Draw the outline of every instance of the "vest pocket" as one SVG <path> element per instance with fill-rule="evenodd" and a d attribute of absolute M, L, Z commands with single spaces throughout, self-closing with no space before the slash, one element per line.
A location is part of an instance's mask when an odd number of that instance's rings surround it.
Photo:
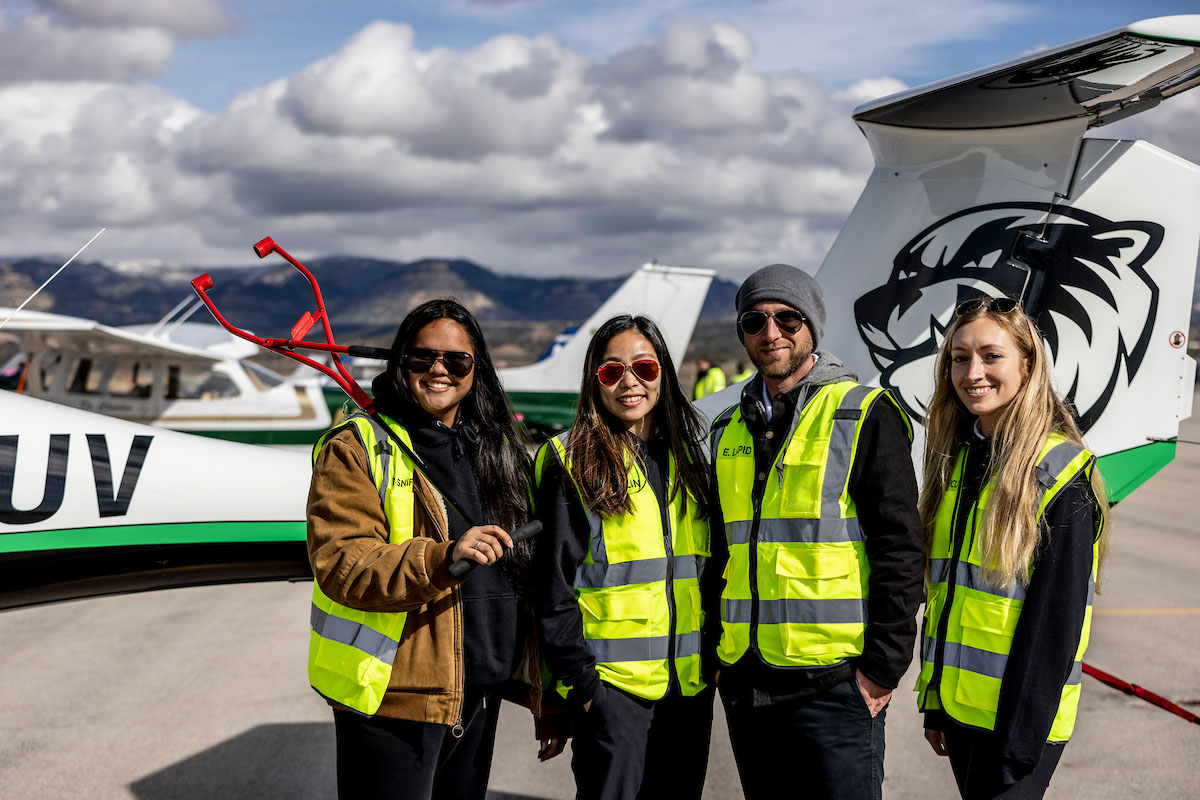
<path fill-rule="evenodd" d="M 1014 605 L 1009 601 L 989 601 L 973 595 L 968 595 L 963 598 L 962 610 L 960 618 L 962 627 L 962 644 L 974 648 L 992 653 L 1006 655 L 1011 649 L 1011 643 L 1019 613 L 1019 606 Z"/>
<path fill-rule="evenodd" d="M 775 572 L 779 582 L 778 593 L 779 598 L 806 598 L 849 597 L 862 596 L 859 581 L 857 557 L 852 550 L 840 547 L 816 546 L 780 548 L 776 554 Z"/>
<path fill-rule="evenodd" d="M 780 510 L 782 517 L 796 517 L 815 518 L 820 516 L 821 504 L 821 489 L 825 460 L 829 445 L 829 437 L 802 438 L 794 435 L 782 458 L 783 473 Z"/>

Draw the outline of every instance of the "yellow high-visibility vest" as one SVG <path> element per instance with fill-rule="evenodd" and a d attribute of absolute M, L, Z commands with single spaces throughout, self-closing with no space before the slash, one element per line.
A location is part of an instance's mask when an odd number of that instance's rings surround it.
<path fill-rule="evenodd" d="M 965 444 L 958 452 L 953 479 L 937 509 L 930 551 L 930 581 L 923 630 L 921 671 L 916 685 L 920 710 L 941 709 L 953 719 L 970 726 L 994 730 L 1001 685 L 1027 589 L 1018 580 L 1008 589 L 992 586 L 984 579 L 978 536 L 970 536 L 954 547 L 954 521 L 967 452 Z M 1058 434 L 1051 434 L 1041 449 L 1035 475 L 1041 489 L 1035 516 L 1040 524 L 1048 504 L 1081 473 L 1090 476 L 1095 461 L 1090 451 Z M 1065 683 L 1048 741 L 1061 742 L 1068 740 L 1074 728 L 1081 687 L 1082 661 L 1089 639 L 1102 515 L 1097 515 L 1087 606 L 1074 666 Z M 972 530 L 982 519 L 995 482 L 989 478 L 969 512 L 965 530 Z"/>
<path fill-rule="evenodd" d="M 673 663 L 682 695 L 693 696 L 706 687 L 701 675 L 701 629 L 704 621 L 698 580 L 710 551 L 709 524 L 697 516 L 698 502 L 690 496 L 685 513 L 682 501 L 686 488 L 682 486 L 667 508 L 670 531 L 663 532 L 661 507 L 647 477 L 633 458 L 628 459 L 630 513 L 608 518 L 590 511 L 579 496 L 589 522 L 588 552 L 576 573 L 574 587 L 583 622 L 583 633 L 600 677 L 613 686 L 649 700 L 662 699 L 669 687 L 669 668 Z M 535 464 L 535 480 L 540 484 L 548 458 L 557 458 L 579 490 L 565 447 L 567 432 L 542 445 Z M 668 488 L 677 482 L 676 465 L 672 456 L 669 465 Z M 558 691 L 565 697 L 571 688 L 559 682 Z"/>
<path fill-rule="evenodd" d="M 717 653 L 723 664 L 735 664 L 753 645 L 764 662 L 778 666 L 819 666 L 836 664 L 862 653 L 865 636 L 870 567 L 855 504 L 849 493 L 849 482 L 864 418 L 880 397 L 892 398 L 884 390 L 843 381 L 821 386 L 794 418 L 789 436 L 764 478 L 763 496 L 756 508 L 752 495 L 756 483 L 754 441 L 737 405 L 728 409 L 714 421 L 711 445 L 729 555 L 721 600 L 722 634 Z"/>
<path fill-rule="evenodd" d="M 707 370 L 704 375 L 697 380 L 693 390 L 693 400 L 697 400 L 726 388 L 726 377 L 723 371 L 718 367 L 714 365 Z"/>
<path fill-rule="evenodd" d="M 361 611 L 336 603 L 325 595 L 314 580 L 311 611 L 308 674 L 312 687 L 327 698 L 366 715 L 376 714 L 382 702 L 406 619 L 407 613 Z M 376 421 L 362 414 L 355 414 L 343 425 L 324 433 L 313 449 L 314 460 L 327 439 L 347 426 L 353 426 L 366 451 L 370 475 L 378 491 L 389 526 L 389 542 L 395 544 L 412 538 L 414 526 L 414 466 L 406 455 L 388 441 L 388 435 Z M 394 421 L 380 414 L 387 425 L 411 448 L 409 434 Z"/>

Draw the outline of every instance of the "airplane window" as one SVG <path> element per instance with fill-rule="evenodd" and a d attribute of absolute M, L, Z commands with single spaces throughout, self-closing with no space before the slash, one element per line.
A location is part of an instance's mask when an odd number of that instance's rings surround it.
<path fill-rule="evenodd" d="M 116 397 L 125 397 L 139 399 L 149 398 L 152 392 L 154 375 L 152 363 L 144 362 L 118 362 L 111 365 L 111 371 L 106 387 L 108 395 Z"/>
<path fill-rule="evenodd" d="M 90 358 L 80 358 L 77 363 L 73 372 L 73 376 L 67 388 L 68 393 L 83 394 L 95 393 L 97 380 L 102 371 L 92 369 L 93 363 Z"/>
<path fill-rule="evenodd" d="M 250 362 L 242 362 L 251 380 L 259 390 L 266 391 L 282 383 L 284 379 L 267 369 Z"/>
<path fill-rule="evenodd" d="M 38 358 L 41 383 L 43 391 L 48 390 L 52 387 L 60 365 L 62 361 L 62 354 L 56 350 L 50 349 L 42 352 Z"/>
<path fill-rule="evenodd" d="M 167 399 L 214 399 L 224 397 L 233 397 L 239 394 L 237 387 L 228 376 L 214 372 L 205 366 L 197 365 L 172 365 L 168 368 L 167 389 Z"/>

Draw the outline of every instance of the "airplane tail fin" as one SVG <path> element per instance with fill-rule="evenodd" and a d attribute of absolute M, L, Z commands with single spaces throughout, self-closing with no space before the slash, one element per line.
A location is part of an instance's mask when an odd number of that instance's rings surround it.
<path fill-rule="evenodd" d="M 510 394 L 524 392 L 577 392 L 586 351 L 593 333 L 607 320 L 620 314 L 640 314 L 652 318 L 660 327 L 672 358 L 678 366 L 682 362 L 715 270 L 678 267 L 647 263 L 632 274 L 579 328 L 566 344 L 548 357 L 529 366 L 502 370 L 501 375 L 505 388 Z"/>
<path fill-rule="evenodd" d="M 1172 459 L 1179 421 L 1190 415 L 1196 367 L 1186 348 L 1200 234 L 1200 167 L 1145 142 L 1084 137 L 1089 129 L 1149 108 L 1200 82 L 1200 16 L 1156 19 L 871 103 L 857 109 L 854 117 L 870 143 L 876 164 L 867 186 L 817 275 L 830 308 L 854 309 L 825 332 L 825 345 L 859 371 L 862 380 L 888 387 L 918 424 L 932 389 L 934 357 L 958 303 L 975 295 L 1012 296 L 1037 320 L 1051 358 L 1056 389 L 1075 404 L 1088 446 L 1096 453 L 1113 498 L 1118 501 Z"/>

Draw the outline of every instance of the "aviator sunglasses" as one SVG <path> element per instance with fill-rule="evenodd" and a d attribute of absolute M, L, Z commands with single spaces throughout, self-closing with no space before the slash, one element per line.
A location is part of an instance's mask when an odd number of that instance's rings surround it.
<path fill-rule="evenodd" d="M 756 335 L 762 332 L 766 327 L 768 318 L 774 318 L 777 326 L 780 330 L 788 334 L 794 334 L 803 326 L 806 320 L 800 312 L 790 309 L 785 309 L 777 312 L 754 311 L 746 311 L 740 316 L 738 321 L 742 331 L 748 335 Z"/>
<path fill-rule="evenodd" d="M 1020 307 L 1018 301 L 1008 297 L 977 296 L 961 303 L 955 309 L 955 317 L 972 313 L 981 310 L 989 310 L 1001 314 L 1009 313 Z"/>
<path fill-rule="evenodd" d="M 447 351 L 422 348 L 415 348 L 405 353 L 402 362 L 405 369 L 410 372 L 420 374 L 429 372 L 437 361 L 441 361 L 447 373 L 456 378 L 464 378 L 473 370 L 474 359 L 471 354 L 461 351 Z"/>
<path fill-rule="evenodd" d="M 605 386 L 612 386 L 619 382 L 626 371 L 626 365 L 620 362 L 613 361 L 601 364 L 597 370 L 597 377 L 600 383 Z M 660 376 L 660 367 L 658 362 L 652 359 L 641 359 L 633 362 L 629 367 L 633 374 L 640 380 L 647 383 L 652 382 Z"/>

